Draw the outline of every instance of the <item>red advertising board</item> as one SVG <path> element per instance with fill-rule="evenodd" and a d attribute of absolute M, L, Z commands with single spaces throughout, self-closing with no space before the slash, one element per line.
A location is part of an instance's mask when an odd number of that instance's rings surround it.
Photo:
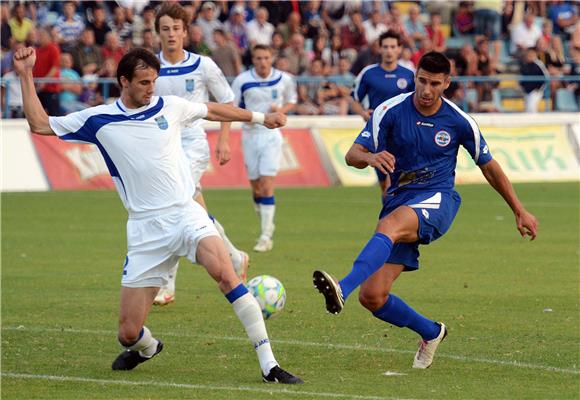
<path fill-rule="evenodd" d="M 317 149 L 308 129 L 282 129 L 284 140 L 281 167 L 275 182 L 277 187 L 303 187 L 312 186 L 317 187 L 330 185 L 330 180 L 321 162 Z M 241 142 L 241 130 L 233 130 L 230 135 L 231 160 L 225 166 L 219 166 L 214 153 L 218 135 L 217 131 L 208 131 L 208 138 L 212 154 L 210 167 L 201 180 L 202 186 L 207 188 L 214 187 L 224 188 L 229 187 L 249 187 L 243 157 Z"/>
<path fill-rule="evenodd" d="M 65 142 L 53 136 L 31 135 L 35 147 L 52 190 L 77 190 L 100 189 L 113 189 L 114 185 L 102 156 L 96 146 L 87 144 L 77 144 Z"/>
<path fill-rule="evenodd" d="M 52 190 L 67 190 L 112 189 L 114 185 L 110 177 L 105 163 L 97 147 L 93 145 L 77 144 L 62 141 L 52 136 L 32 135 L 34 144 Z M 282 131 L 284 136 L 283 157 L 280 172 L 275 180 L 278 187 L 330 186 L 330 181 L 323 167 L 309 130 L 305 129 L 287 129 Z M 202 179 L 202 185 L 207 188 L 249 187 L 244 163 L 241 142 L 241 130 L 233 130 L 230 136 L 231 159 L 225 166 L 219 166 L 216 160 L 214 151 L 217 140 L 217 131 L 207 132 L 212 153 L 210 166 Z"/>

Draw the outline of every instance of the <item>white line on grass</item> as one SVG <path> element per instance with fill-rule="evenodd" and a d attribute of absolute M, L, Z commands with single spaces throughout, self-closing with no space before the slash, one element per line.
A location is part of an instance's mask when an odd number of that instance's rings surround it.
<path fill-rule="evenodd" d="M 293 395 L 298 397 L 305 396 L 328 398 L 342 398 L 362 400 L 405 400 L 403 399 L 390 397 L 368 396 L 341 393 L 323 392 L 316 392 L 286 389 L 282 387 L 272 385 L 267 389 L 262 389 L 243 386 L 222 386 L 195 384 L 188 384 L 167 382 L 147 381 L 139 381 L 108 379 L 100 379 L 69 376 L 59 376 L 38 374 L 30 374 L 2 372 L 1 376 L 6 378 L 46 380 L 64 382 L 73 382 L 92 383 L 104 385 L 143 386 L 153 386 L 171 388 L 199 390 L 241 392 L 251 392 L 256 393 Z"/>
<path fill-rule="evenodd" d="M 477 363 L 491 364 L 512 367 L 534 369 L 560 373 L 575 374 L 580 374 L 580 370 L 573 368 L 562 368 L 539 364 L 528 363 L 517 361 L 508 361 L 484 358 L 476 358 L 442 353 L 438 352 L 436 357 L 451 359 L 459 361 Z M 324 348 L 385 353 L 415 354 L 415 351 L 397 349 L 380 347 L 373 347 L 361 345 L 353 345 L 311 342 L 294 340 L 274 339 L 270 342 L 274 343 L 310 347 L 319 347 Z M 40 327 L 30 328 L 23 326 L 10 326 L 8 327 L 2 327 L 2 330 L 15 331 L 48 332 L 52 332 L 73 333 L 105 335 L 115 336 L 116 332 L 104 330 L 94 330 L 63 328 L 44 328 Z M 192 338 L 233 341 L 248 342 L 247 337 L 218 336 L 210 335 L 198 335 L 185 333 L 163 332 L 157 332 L 158 336 L 187 337 Z"/>

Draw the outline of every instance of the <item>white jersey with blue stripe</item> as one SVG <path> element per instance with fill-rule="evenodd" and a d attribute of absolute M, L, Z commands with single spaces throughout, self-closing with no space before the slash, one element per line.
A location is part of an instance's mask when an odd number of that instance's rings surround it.
<path fill-rule="evenodd" d="M 105 161 L 123 203 L 130 215 L 154 211 L 158 211 L 190 202 L 195 190 L 187 160 L 181 146 L 181 127 L 207 116 L 207 105 L 200 103 L 193 103 L 175 96 L 154 97 L 149 105 L 136 109 L 127 109 L 120 99 L 114 103 L 90 108 L 61 117 L 50 117 L 49 122 L 52 129 L 60 138 L 66 141 L 96 144 Z"/>
<path fill-rule="evenodd" d="M 491 160 L 492 156 L 475 120 L 450 101 L 444 98 L 438 111 L 430 116 L 424 116 L 417 110 L 413 102 L 413 92 L 397 96 L 382 103 L 374 111 L 366 125 L 355 141 L 374 153 L 386 150 L 396 157 L 395 172 L 390 174 L 391 184 L 388 190 L 392 193 L 402 189 L 407 190 L 451 190 L 454 186 L 455 171 L 459 146 L 463 146 L 469 153 L 477 165 L 483 165 Z"/>
<path fill-rule="evenodd" d="M 219 67 L 211 58 L 184 51 L 184 60 L 176 64 L 169 63 L 163 56 L 162 51 L 158 55 L 161 66 L 160 72 L 156 82 L 155 94 L 160 96 L 175 95 L 192 102 L 204 103 L 208 102 L 210 93 L 218 103 L 228 103 L 234 101 L 234 95 L 225 77 Z M 206 136 L 202 126 L 203 122 L 199 119 L 184 127 L 182 134 L 184 141 L 193 138 Z"/>
<path fill-rule="evenodd" d="M 297 100 L 296 84 L 291 75 L 273 68 L 269 76 L 265 78 L 260 77 L 253 68 L 244 72 L 237 76 L 232 84 L 232 88 L 235 96 L 234 104 L 241 108 L 244 108 L 256 112 L 266 113 L 271 112 L 271 106 L 274 105 L 280 107 L 287 103 L 296 104 Z M 243 124 L 243 131 L 255 133 L 273 131 L 260 124 Z"/>

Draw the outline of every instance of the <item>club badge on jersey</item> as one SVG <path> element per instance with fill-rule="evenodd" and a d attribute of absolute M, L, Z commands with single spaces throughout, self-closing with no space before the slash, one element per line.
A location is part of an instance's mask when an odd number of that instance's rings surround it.
<path fill-rule="evenodd" d="M 168 129 L 168 122 L 165 118 L 164 116 L 160 116 L 156 118 L 155 119 L 155 120 L 157 124 L 160 129 L 164 130 Z"/>
<path fill-rule="evenodd" d="M 186 91 L 188 92 L 192 92 L 194 91 L 195 83 L 194 79 L 186 79 L 185 84 L 186 82 Z"/>
<path fill-rule="evenodd" d="M 278 91 L 277 89 L 273 89 L 272 92 L 272 99 L 277 99 L 278 97 Z"/>

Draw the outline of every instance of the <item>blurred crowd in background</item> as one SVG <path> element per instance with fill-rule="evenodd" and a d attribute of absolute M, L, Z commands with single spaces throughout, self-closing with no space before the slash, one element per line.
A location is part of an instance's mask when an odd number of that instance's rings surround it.
<path fill-rule="evenodd" d="M 191 15 L 186 50 L 211 57 L 230 79 L 251 66 L 251 47 L 257 43 L 273 47 L 275 68 L 294 74 L 298 83 L 299 105 L 294 113 L 300 115 L 345 115 L 350 113 L 350 94 L 355 77 L 366 66 L 381 61 L 377 37 L 390 28 L 403 36 L 402 65 L 414 69 L 423 54 L 432 50 L 443 51 L 452 61 L 452 76 L 489 77 L 486 82 L 455 80 L 445 94 L 468 112 L 502 112 L 501 96 L 521 96 L 544 86 L 549 107 L 558 110 L 558 102 L 578 101 L 580 86 L 575 79 L 528 82 L 519 82 L 517 76 L 580 76 L 580 24 L 578 20 L 578 1 L 450 1 L 438 0 L 411 2 L 373 1 L 179 1 Z M 38 83 L 38 93 L 49 114 L 59 115 L 103 103 L 119 95 L 119 88 L 109 78 L 115 78 L 117 62 L 132 47 L 144 47 L 156 53 L 160 50 L 154 25 L 156 8 L 162 2 L 144 0 L 98 1 L 3 1 L 1 5 L 2 87 L 2 110 L 9 110 L 7 117 L 23 117 L 19 85 L 7 84 L 18 79 L 12 70 L 12 53 L 22 46 L 34 46 L 38 52 L 34 76 L 40 78 L 61 78 L 61 83 Z"/>

